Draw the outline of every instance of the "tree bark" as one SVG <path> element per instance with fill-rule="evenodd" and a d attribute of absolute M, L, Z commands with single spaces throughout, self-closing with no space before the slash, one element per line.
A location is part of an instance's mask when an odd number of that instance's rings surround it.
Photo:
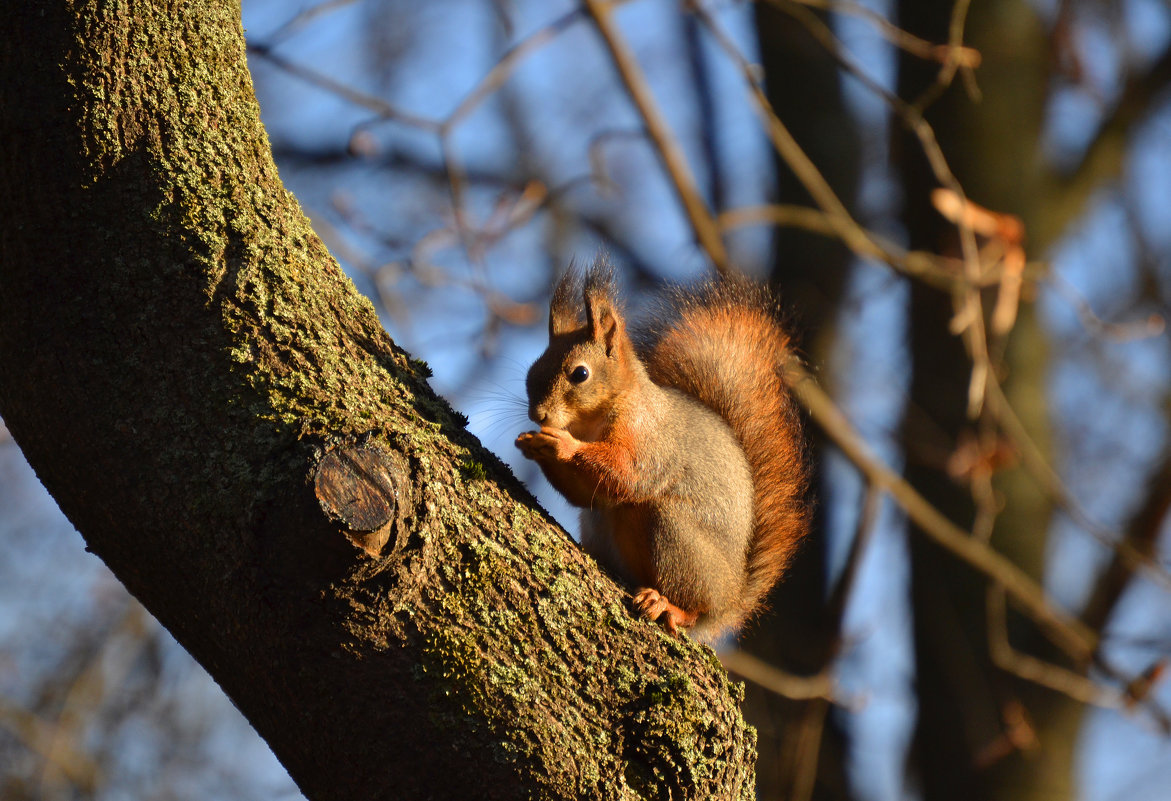
<path fill-rule="evenodd" d="M 380 328 L 373 308 L 340 271 L 277 176 L 248 75 L 238 3 L 46 0 L 13 4 L 0 17 L 0 376 L 0 413 L 38 475 L 93 550 L 227 691 L 311 799 L 512 798 L 751 798 L 754 734 L 740 719 L 739 694 L 709 651 L 630 618 L 622 595 L 547 517 L 502 465 L 463 430 L 463 421 L 425 383 L 426 366 L 397 348 Z"/>

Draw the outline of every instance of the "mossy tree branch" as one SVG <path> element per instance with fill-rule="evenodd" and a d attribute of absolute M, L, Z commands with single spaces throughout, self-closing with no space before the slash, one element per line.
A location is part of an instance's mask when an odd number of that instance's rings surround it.
<path fill-rule="evenodd" d="M 388 340 L 371 306 L 342 274 L 277 176 L 246 67 L 238 3 L 215 0 L 169 3 L 134 0 L 45 0 L 13 4 L 0 20 L 0 414 L 41 479 L 92 549 L 222 685 L 311 798 L 751 798 L 754 735 L 740 720 L 737 692 L 709 652 L 629 617 L 621 596 L 425 384 L 424 368 Z"/>

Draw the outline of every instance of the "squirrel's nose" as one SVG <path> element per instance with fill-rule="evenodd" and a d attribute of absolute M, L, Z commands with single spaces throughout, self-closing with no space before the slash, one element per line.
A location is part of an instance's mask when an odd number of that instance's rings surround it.
<path fill-rule="evenodd" d="M 546 410 L 539 406 L 530 406 L 529 413 L 530 419 L 539 424 L 544 425 L 548 419 L 548 414 Z"/>

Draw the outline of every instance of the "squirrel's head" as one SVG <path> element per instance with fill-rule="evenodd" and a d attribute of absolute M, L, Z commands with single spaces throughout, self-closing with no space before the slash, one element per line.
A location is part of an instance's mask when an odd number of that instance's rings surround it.
<path fill-rule="evenodd" d="M 565 429 L 582 441 L 594 441 L 604 434 L 616 397 L 630 384 L 632 363 L 635 359 L 622 315 L 617 307 L 612 268 L 601 257 L 587 272 L 583 279 L 572 267 L 556 286 L 551 303 L 548 348 L 529 370 L 526 381 L 530 419 L 542 426 Z"/>

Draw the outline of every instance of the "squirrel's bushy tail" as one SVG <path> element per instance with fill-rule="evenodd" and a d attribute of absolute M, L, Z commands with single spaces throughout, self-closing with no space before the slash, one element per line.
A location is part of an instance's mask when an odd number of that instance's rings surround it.
<path fill-rule="evenodd" d="M 809 512 L 805 497 L 809 471 L 802 421 L 781 376 L 781 366 L 790 355 L 790 341 L 779 320 L 777 304 L 765 287 L 724 279 L 696 288 L 676 290 L 652 340 L 644 340 L 640 349 L 653 381 L 682 390 L 720 414 L 729 424 L 744 451 L 753 474 L 755 501 L 755 532 L 747 557 L 747 583 L 742 616 L 733 625 L 741 625 L 752 609 L 759 607 L 788 565 L 809 527 Z"/>

